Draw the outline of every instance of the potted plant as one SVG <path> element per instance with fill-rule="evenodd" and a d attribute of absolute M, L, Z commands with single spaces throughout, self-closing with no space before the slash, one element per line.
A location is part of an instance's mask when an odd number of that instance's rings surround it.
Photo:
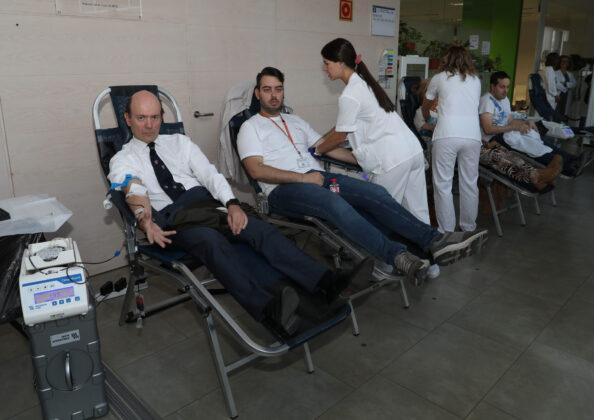
<path fill-rule="evenodd" d="M 416 43 L 422 42 L 423 38 L 421 33 L 413 27 L 408 25 L 404 22 L 400 20 L 399 30 L 398 55 L 404 55 L 415 54 Z"/>
<path fill-rule="evenodd" d="M 451 43 L 446 42 L 437 40 L 431 40 L 425 48 L 422 53 L 423 56 L 429 57 L 429 70 L 436 70 L 439 66 L 439 62 L 447 50 Z"/>

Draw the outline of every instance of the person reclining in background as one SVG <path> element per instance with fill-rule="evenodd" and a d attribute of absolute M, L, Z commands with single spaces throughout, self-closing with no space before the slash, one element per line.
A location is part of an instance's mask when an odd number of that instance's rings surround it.
<path fill-rule="evenodd" d="M 295 313 L 299 305 L 299 297 L 294 287 L 281 282 L 261 287 L 250 273 L 250 268 L 241 263 L 232 246 L 232 242 L 246 243 L 266 259 L 271 266 L 287 276 L 295 287 L 299 287 L 312 294 L 321 294 L 329 304 L 335 303 L 341 291 L 355 278 L 359 280 L 370 278 L 373 265 L 372 260 L 364 261 L 351 273 L 333 272 L 300 250 L 297 246 L 269 224 L 245 214 L 227 182 L 190 138 L 180 134 L 159 135 L 163 112 L 160 101 L 152 92 L 140 91 L 131 96 L 124 117 L 134 136 L 110 161 L 109 180 L 113 183 L 122 183 L 128 174 L 135 177 L 125 189 L 127 203 L 137 218 L 139 227 L 146 233 L 148 241 L 164 248 L 170 246 L 184 251 L 203 262 L 239 303 L 258 321 L 269 320 L 281 334 L 291 335 L 298 329 L 300 319 Z M 216 207 L 227 206 L 228 216 L 221 223 Z M 205 224 L 205 214 L 210 222 Z"/>
<path fill-rule="evenodd" d="M 521 184 L 541 190 L 552 184 L 560 172 L 562 168 L 561 164 L 551 163 L 548 168 L 538 169 L 526 161 L 516 153 L 509 150 L 502 145 L 494 141 L 490 142 L 482 140 L 480 155 L 480 164 L 491 167 L 506 176 Z M 436 97 L 434 104 L 434 109 L 430 110 L 431 119 L 425 121 L 420 106 L 415 113 L 414 123 L 418 131 L 426 130 L 430 132 L 434 130 L 437 118 L 437 112 L 438 98 Z M 425 79 L 411 89 L 416 94 L 423 99 L 430 79 Z"/>
<path fill-rule="evenodd" d="M 591 159 L 590 153 L 585 152 L 578 156 L 572 155 L 557 147 L 545 144 L 541 139 L 538 129 L 532 120 L 513 119 L 510 103 L 507 97 L 511 78 L 504 72 L 499 70 L 491 75 L 490 84 L 490 91 L 482 96 L 479 105 L 480 122 L 483 138 L 488 141 L 497 141 L 509 148 L 526 154 L 547 167 L 556 167 L 562 164 L 562 174 L 569 176 L 576 176 L 580 174 L 584 166 L 588 164 Z"/>
<path fill-rule="evenodd" d="M 416 218 L 393 199 L 384 187 L 347 176 L 324 172 L 320 164 L 308 150 L 323 139 L 305 121 L 293 114 L 281 114 L 284 96 L 284 75 L 280 70 L 267 66 L 258 74 L 254 91 L 261 104 L 260 113 L 243 123 L 238 136 L 237 146 L 240 157 L 250 176 L 259 181 L 273 211 L 319 217 L 332 223 L 350 240 L 359 245 L 384 263 L 391 264 L 404 273 L 411 283 L 418 285 L 425 280 L 429 262 L 410 253 L 404 245 L 388 238 L 383 232 L 397 233 L 412 242 L 431 255 L 435 263 L 442 265 L 450 264 L 478 250 L 487 237 L 487 230 L 478 230 L 472 233 L 455 232 L 445 235 Z M 347 149 L 337 148 L 327 154 L 337 159 L 354 162 L 354 157 Z M 339 185 L 339 191 L 333 192 L 328 189 L 335 179 Z"/>

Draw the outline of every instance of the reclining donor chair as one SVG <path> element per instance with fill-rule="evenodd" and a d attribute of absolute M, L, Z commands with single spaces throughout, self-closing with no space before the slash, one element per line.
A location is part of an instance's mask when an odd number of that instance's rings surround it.
<path fill-rule="evenodd" d="M 241 125 L 248 119 L 260 111 L 260 103 L 253 93 L 254 87 L 254 82 L 243 82 L 232 87 L 227 96 L 222 124 L 219 162 L 227 161 L 227 172 L 238 182 L 248 182 L 255 197 L 257 210 L 266 221 L 277 226 L 308 233 L 317 237 L 333 250 L 332 258 L 337 269 L 342 267 L 342 258 L 353 258 L 358 262 L 369 255 L 341 236 L 328 222 L 312 216 L 306 216 L 296 213 L 273 213 L 268 205 L 267 198 L 261 189 L 257 181 L 251 178 L 239 160 L 237 152 L 237 138 Z M 404 308 L 409 308 L 408 296 L 402 276 L 394 275 L 379 264 L 376 264 L 369 286 L 355 292 L 349 298 L 354 336 L 360 334 L 352 301 L 388 284 L 399 284 Z M 329 170 L 331 166 L 356 177 L 362 176 L 362 169 L 357 165 L 347 163 L 324 156 L 321 159 L 325 170 Z M 292 113 L 292 109 L 285 105 L 283 112 Z"/>
<path fill-rule="evenodd" d="M 204 321 L 213 360 L 230 417 L 234 419 L 238 415 L 230 385 L 229 374 L 260 356 L 266 357 L 279 356 L 303 344 L 308 373 L 312 373 L 314 369 L 308 344 L 308 340 L 339 324 L 349 316 L 351 308 L 348 304 L 327 313 L 323 316 L 303 323 L 297 334 L 288 339 L 281 336 L 266 322 L 262 324 L 272 344 L 261 345 L 256 338 L 252 338 L 213 295 L 213 291 L 205 286 L 216 279 L 198 280 L 192 271 L 202 264 L 184 253 L 161 248 L 157 245 L 151 245 L 139 238 L 137 222 L 125 201 L 124 193 L 117 187 L 109 190 L 106 197 L 118 210 L 122 218 L 129 269 L 128 287 L 124 299 L 119 324 L 134 322 L 141 324 L 143 319 L 163 309 L 190 299 L 194 302 Z M 124 119 L 125 107 L 131 95 L 140 90 L 148 90 L 163 99 L 174 110 L 177 122 L 161 124 L 161 134 L 185 133 L 179 107 L 172 95 L 162 88 L 152 86 L 115 86 L 104 90 L 97 97 L 93 106 L 93 115 L 96 139 L 101 165 L 105 175 L 109 174 L 109 160 L 133 137 Z M 172 277 L 180 286 L 180 295 L 151 306 L 144 306 L 138 295 L 138 284 L 146 279 L 145 271 Z M 233 244 L 240 258 L 248 264 L 263 285 L 284 276 L 273 268 L 258 254 L 245 244 Z M 215 318 L 227 327 L 233 337 L 248 351 L 248 355 L 230 363 L 224 361 L 219 342 Z M 99 113 L 109 96 L 117 119 L 117 127 L 101 128 Z M 136 293 L 137 311 L 130 311 Z"/>
<path fill-rule="evenodd" d="M 550 192 L 553 206 L 556 206 L 556 201 L 554 193 L 554 187 L 550 186 L 542 190 L 538 190 L 531 186 L 520 183 L 488 166 L 481 164 L 479 166 L 479 181 L 486 188 L 493 217 L 498 236 L 502 238 L 503 232 L 499 218 L 499 214 L 517 207 L 522 227 L 526 225 L 526 219 L 522 205 L 520 195 L 534 199 L 535 210 L 537 215 L 541 214 L 540 206 L 538 200 L 539 197 Z M 422 145 L 428 143 L 433 133 L 425 130 L 423 133 L 419 133 L 414 123 L 414 116 L 417 109 L 420 105 L 411 89 L 422 80 L 417 76 L 405 76 L 399 81 L 398 88 L 399 100 L 398 100 L 401 116 L 408 126 L 418 138 Z M 504 185 L 512 191 L 514 195 L 514 203 L 497 210 L 492 189 L 493 182 L 498 182 Z M 537 167 L 543 167 L 539 163 L 529 159 L 532 164 Z"/>

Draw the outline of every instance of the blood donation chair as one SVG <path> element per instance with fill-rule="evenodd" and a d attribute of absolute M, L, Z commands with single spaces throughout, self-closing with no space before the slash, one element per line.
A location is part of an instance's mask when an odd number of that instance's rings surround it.
<path fill-rule="evenodd" d="M 257 210 L 267 221 L 277 226 L 296 230 L 317 237 L 334 251 L 332 257 L 337 268 L 341 267 L 343 258 L 353 258 L 358 261 L 369 255 L 360 249 L 344 238 L 327 222 L 315 217 L 302 215 L 297 213 L 285 212 L 281 213 L 277 212 L 273 213 L 269 207 L 267 198 L 261 190 L 257 181 L 250 177 L 241 163 L 244 176 L 248 179 L 255 197 Z M 388 284 L 399 284 L 404 308 L 409 308 L 408 296 L 402 276 L 396 276 L 376 263 L 373 273 L 373 278 L 368 287 L 361 289 L 350 295 L 349 304 L 351 308 L 351 318 L 353 326 L 353 333 L 358 336 L 359 330 L 355 313 L 352 307 L 352 301 Z M 223 129 L 228 130 L 231 149 L 237 154 L 237 137 L 241 124 L 260 111 L 260 103 L 253 93 L 253 84 L 245 93 L 252 99 L 244 101 L 245 108 L 232 116 L 229 121 L 223 121 Z M 331 166 L 338 166 L 344 173 L 356 173 L 356 176 L 361 176 L 362 169 L 357 165 L 350 164 L 326 157 L 322 157 L 322 162 L 326 170 Z M 284 112 L 290 113 L 293 111 L 289 107 L 285 106 Z M 221 138 L 227 139 L 226 132 Z"/>
<path fill-rule="evenodd" d="M 552 185 L 542 190 L 538 190 L 531 186 L 520 183 L 488 166 L 480 164 L 479 167 L 479 182 L 484 186 L 487 191 L 491 211 L 497 232 L 499 237 L 503 237 L 503 232 L 499 218 L 499 214 L 517 207 L 522 227 L 526 225 L 526 219 L 521 201 L 520 196 L 525 196 L 534 199 L 535 211 L 537 215 L 541 214 L 540 206 L 538 200 L 539 197 L 550 192 L 553 206 L 557 206 Z M 414 122 L 414 116 L 419 105 L 416 95 L 412 92 L 412 87 L 421 81 L 418 76 L 406 76 L 401 79 L 399 83 L 399 100 L 401 115 L 403 119 L 409 127 L 418 137 L 420 141 L 425 137 L 432 137 L 432 132 L 428 131 L 421 134 L 416 128 Z M 514 203 L 506 206 L 500 209 L 497 209 L 493 195 L 492 186 L 494 182 L 498 182 L 504 185 L 513 192 L 514 199 Z M 537 162 L 531 161 L 537 167 L 542 167 Z"/>
<path fill-rule="evenodd" d="M 117 208 L 122 218 L 130 274 L 119 323 L 138 322 L 157 312 L 177 303 L 191 299 L 203 318 L 214 364 L 230 417 L 235 418 L 238 414 L 230 385 L 229 374 L 258 357 L 270 357 L 282 355 L 295 348 L 303 346 L 308 373 L 312 373 L 314 369 L 308 344 L 309 340 L 342 322 L 349 316 L 351 307 L 347 305 L 304 319 L 298 332 L 292 338 L 286 338 L 276 332 L 272 326 L 262 323 L 264 332 L 272 344 L 260 344 L 261 338 L 252 337 L 215 297 L 207 286 L 216 280 L 212 279 L 199 281 L 192 271 L 202 264 L 182 252 L 163 249 L 156 245 L 150 245 L 139 237 L 137 223 L 125 200 L 124 193 L 120 190 L 111 188 L 107 195 L 109 203 Z M 109 160 L 133 137 L 124 119 L 125 107 L 131 95 L 140 90 L 149 90 L 167 102 L 174 111 L 177 122 L 161 124 L 161 134 L 185 133 L 179 107 L 172 95 L 162 88 L 152 86 L 115 86 L 104 90 L 97 97 L 93 106 L 95 133 L 101 166 L 106 176 L 109 171 Z M 138 284 L 146 278 L 145 272 L 169 276 L 178 282 L 180 295 L 152 305 L 139 304 Z M 242 261 L 248 266 L 263 285 L 283 276 L 273 268 L 258 254 L 245 244 L 235 244 L 234 248 Z M 250 353 L 246 356 L 231 362 L 225 362 L 218 339 L 217 328 L 219 324 L 224 325 L 235 339 Z M 100 110 L 110 99 L 116 116 L 117 127 L 101 128 Z M 134 301 L 138 304 L 135 311 L 130 311 Z"/>
<path fill-rule="evenodd" d="M 552 108 L 546 97 L 546 92 L 542 82 L 541 76 L 537 72 L 529 75 L 528 83 L 530 102 L 532 107 L 537 111 L 539 115 L 547 121 L 553 121 L 559 123 L 567 123 L 567 118 Z"/>

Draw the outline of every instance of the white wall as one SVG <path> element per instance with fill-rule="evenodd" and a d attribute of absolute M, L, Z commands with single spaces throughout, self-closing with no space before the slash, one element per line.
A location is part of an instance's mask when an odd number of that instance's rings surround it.
<path fill-rule="evenodd" d="M 277 66 L 286 73 L 286 95 L 294 109 L 320 131 L 330 129 L 336 116 L 336 99 L 343 86 L 340 82 L 330 82 L 321 71 L 320 48 L 338 35 L 350 39 L 374 72 L 383 48 L 396 48 L 397 38 L 370 37 L 371 5 L 378 4 L 399 9 L 399 0 L 372 1 L 362 0 L 354 2 L 354 22 L 341 22 L 338 18 L 338 0 L 142 0 L 142 20 L 136 21 L 104 18 L 61 16 L 56 14 L 53 0 L 3 0 L 0 4 L 0 99 L 2 106 L 5 136 L 0 131 L 0 140 L 5 141 L 8 154 L 0 160 L 10 159 L 15 196 L 45 192 L 56 197 L 75 214 L 59 232 L 59 236 L 71 236 L 77 241 L 84 260 L 101 260 L 113 254 L 123 239 L 116 214 L 105 211 L 100 205 L 107 190 L 96 152 L 91 115 L 91 106 L 96 95 L 107 86 L 121 84 L 159 84 L 173 93 L 182 108 L 187 132 L 201 147 L 210 159 L 215 162 L 222 104 L 226 92 L 234 83 L 254 79 L 257 72 L 266 65 Z M 100 267 L 89 267 L 94 273 L 125 264 L 121 257 Z M 216 112 L 214 117 L 195 119 L 191 116 L 195 110 Z M 5 177 L 5 163 L 0 161 L 0 176 Z M 6 198 L 9 190 L 3 187 L 0 191 L 0 198 Z M 0 186 L 10 185 L 4 178 Z"/>

